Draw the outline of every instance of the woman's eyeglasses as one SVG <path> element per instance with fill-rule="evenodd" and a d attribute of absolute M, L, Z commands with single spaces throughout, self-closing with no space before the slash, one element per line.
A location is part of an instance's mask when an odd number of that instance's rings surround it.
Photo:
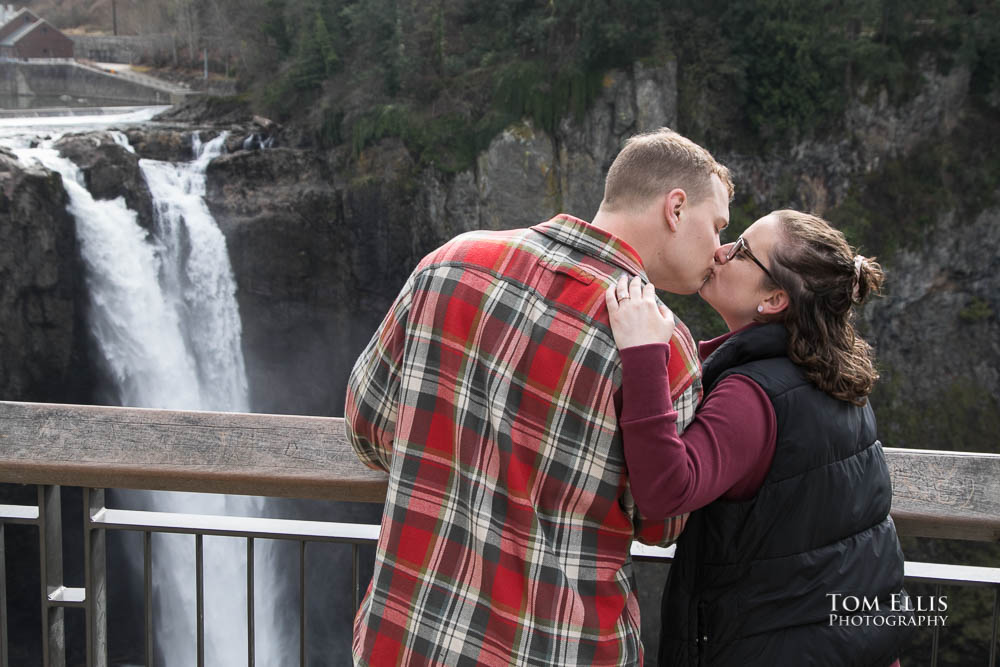
<path fill-rule="evenodd" d="M 752 260 L 773 282 L 777 282 L 767 268 L 755 256 L 752 252 L 748 244 L 741 234 L 733 244 L 727 253 L 726 258 L 727 262 L 731 260 L 738 254 L 742 252 L 745 256 Z"/>

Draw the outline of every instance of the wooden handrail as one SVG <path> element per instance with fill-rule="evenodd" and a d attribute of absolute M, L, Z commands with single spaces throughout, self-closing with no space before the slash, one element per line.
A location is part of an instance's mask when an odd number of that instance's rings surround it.
<path fill-rule="evenodd" d="M 55 404 L 0 402 L 0 482 L 117 488 L 205 492 L 370 502 L 383 502 L 388 477 L 361 464 L 345 439 L 343 419 L 317 417 L 162 410 Z"/>
<path fill-rule="evenodd" d="M 0 482 L 115 488 L 169 490 L 373 502 L 383 501 L 388 477 L 361 464 L 345 439 L 343 418 L 181 411 L 0 401 Z M 894 487 L 892 515 L 902 535 L 1000 542 L 1000 455 L 885 448 Z"/>
<path fill-rule="evenodd" d="M 995 542 L 1000 542 L 1000 455 L 996 454 L 885 448 L 886 457 L 893 484 L 892 516 L 901 535 Z"/>

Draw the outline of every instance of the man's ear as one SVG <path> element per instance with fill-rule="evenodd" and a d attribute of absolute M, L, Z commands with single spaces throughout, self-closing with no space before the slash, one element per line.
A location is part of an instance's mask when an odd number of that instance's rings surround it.
<path fill-rule="evenodd" d="M 762 315 L 772 315 L 780 313 L 788 308 L 790 301 L 787 292 L 783 289 L 777 289 L 770 294 L 762 303 L 763 308 L 761 312 Z"/>
<path fill-rule="evenodd" d="M 683 189 L 675 188 L 668 193 L 664 201 L 664 205 L 663 214 L 667 224 L 672 232 L 677 232 L 677 225 L 680 219 L 680 213 L 683 206 L 687 199 L 686 193 Z"/>

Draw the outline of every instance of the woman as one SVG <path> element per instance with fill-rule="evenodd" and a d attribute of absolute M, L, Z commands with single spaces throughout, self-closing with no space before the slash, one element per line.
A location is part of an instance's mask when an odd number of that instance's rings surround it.
<path fill-rule="evenodd" d="M 656 301 L 652 286 L 623 279 L 606 294 L 613 332 L 623 360 L 622 430 L 632 493 L 641 512 L 652 519 L 692 512 L 678 546 L 663 599 L 660 665 L 850 665 L 888 667 L 898 657 L 911 611 L 903 586 L 903 558 L 889 513 L 891 497 L 890 479 L 867 398 L 877 377 L 869 346 L 855 332 L 853 307 L 881 288 L 882 270 L 874 261 L 854 255 L 841 233 L 816 216 L 783 209 L 754 222 L 736 242 L 720 247 L 713 272 L 699 293 L 722 317 L 731 333 L 701 344 L 705 396 L 695 418 L 682 436 L 677 435 L 666 373 L 667 341 L 673 329 L 673 314 Z"/>

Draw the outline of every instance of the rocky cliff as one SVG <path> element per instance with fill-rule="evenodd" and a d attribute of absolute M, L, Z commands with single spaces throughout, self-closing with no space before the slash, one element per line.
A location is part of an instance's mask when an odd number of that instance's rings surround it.
<path fill-rule="evenodd" d="M 22 165 L 13 154 L 0 149 L 0 398 L 30 401 L 78 401 L 89 393 L 87 386 L 86 338 L 82 318 L 83 278 L 77 258 L 77 246 L 73 219 L 66 210 L 67 198 L 59 176 L 39 167 Z"/>

